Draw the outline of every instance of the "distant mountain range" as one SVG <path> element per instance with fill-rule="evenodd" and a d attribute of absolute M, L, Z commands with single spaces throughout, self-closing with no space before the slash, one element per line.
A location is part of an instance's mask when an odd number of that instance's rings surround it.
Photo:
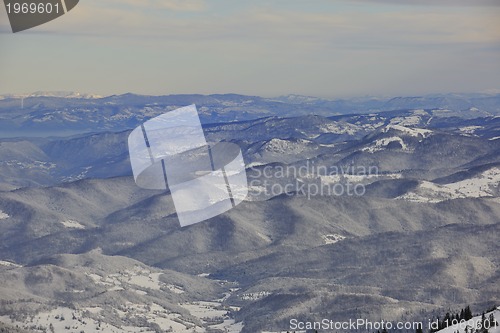
<path fill-rule="evenodd" d="M 432 110 L 433 114 L 445 117 L 455 116 L 473 118 L 500 115 L 500 94 L 454 94 L 413 97 L 379 98 L 373 97 L 331 100 L 293 95 L 276 98 L 266 98 L 233 94 L 217 95 L 184 95 L 148 96 L 131 94 L 103 97 L 67 92 L 46 93 L 40 92 L 27 95 L 5 95 L 0 98 L 0 137 L 23 136 L 65 136 L 73 134 L 101 131 L 118 131 L 133 128 L 146 120 L 172 109 L 195 103 L 199 109 L 202 122 L 206 124 L 213 123 L 251 120 L 268 116 L 291 117 L 309 115 L 313 114 L 328 117 L 336 115 L 400 110 L 421 109 Z"/>

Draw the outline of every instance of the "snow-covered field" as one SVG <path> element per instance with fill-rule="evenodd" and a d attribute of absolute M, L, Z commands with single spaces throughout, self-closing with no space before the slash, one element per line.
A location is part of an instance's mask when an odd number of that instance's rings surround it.
<path fill-rule="evenodd" d="M 84 317 L 85 308 L 77 310 L 61 307 L 60 307 L 51 311 L 39 313 L 36 315 L 29 318 L 23 323 L 11 320 L 8 316 L 0 316 L 0 321 L 14 326 L 19 325 L 19 326 L 30 330 L 30 332 L 50 332 L 52 326 L 54 332 L 90 332 L 129 333 L 135 332 L 152 333 L 156 332 L 146 327 L 119 327 L 98 321 L 88 317 Z M 91 309 L 91 311 L 96 311 L 95 309 Z"/>
<path fill-rule="evenodd" d="M 102 310 L 100 307 L 92 307 L 77 309 L 78 310 L 60 307 L 53 310 L 36 314 L 23 323 L 11 320 L 8 316 L 1 316 L 0 321 L 8 324 L 15 325 L 29 329 L 33 332 L 50 332 L 50 327 L 53 327 L 54 332 L 97 332 L 97 331 L 109 333 L 153 333 L 157 331 L 146 326 L 137 326 L 131 325 L 115 326 L 89 317 L 86 312 L 99 316 Z M 180 314 L 170 312 L 158 304 L 136 304 L 128 302 L 114 310 L 122 318 L 126 320 L 131 320 L 157 324 L 164 330 L 172 332 L 206 332 L 206 328 L 202 327 L 182 318 Z M 182 306 L 187 308 L 192 307 L 194 311 L 190 314 L 201 320 L 206 319 L 207 321 L 214 320 L 214 325 L 208 325 L 214 328 L 219 328 L 225 332 L 236 333 L 240 332 L 243 327 L 242 323 L 236 323 L 225 315 L 227 311 L 217 310 L 216 308 L 221 304 L 215 304 L 209 306 L 194 304 L 186 304 Z M 216 322 L 215 320 L 221 318 Z"/>
<path fill-rule="evenodd" d="M 500 168 L 495 167 L 485 171 L 475 177 L 454 183 L 448 184 L 446 186 L 451 189 L 455 190 L 469 197 L 478 197 L 493 196 L 500 183 Z"/>
<path fill-rule="evenodd" d="M 8 161 L 0 161 L 0 165 L 2 165 L 19 168 L 20 169 L 27 169 L 32 170 L 36 169 L 48 171 L 49 170 L 56 168 L 57 164 L 41 161 L 28 161 L 30 162 L 23 161 L 23 162 L 15 160 L 10 160 Z"/>
<path fill-rule="evenodd" d="M 230 333 L 239 333 L 243 328 L 243 322 L 236 323 L 231 317 L 232 312 L 239 311 L 239 307 L 230 307 L 221 303 L 239 289 L 233 288 L 224 299 L 213 301 L 203 301 L 179 303 L 178 305 L 186 311 L 175 312 L 155 303 L 136 303 L 128 301 L 123 304 L 76 308 L 59 307 L 50 311 L 41 312 L 28 318 L 22 322 L 13 320 L 7 316 L 1 316 L 0 321 L 9 324 L 27 329 L 31 332 L 50 332 L 51 327 L 57 332 L 86 332 L 133 333 L 137 332 L 150 333 L 156 332 L 150 325 L 156 324 L 163 330 L 170 332 L 197 332 L 201 333 L 216 329 Z M 165 284 L 159 280 L 162 273 L 156 272 L 137 266 L 119 273 L 109 274 L 104 276 L 94 273 L 86 274 L 97 284 L 107 286 L 108 291 L 116 291 L 129 290 L 139 292 L 143 295 L 147 294 L 146 290 L 168 290 L 177 294 L 186 292 L 180 287 L 172 284 Z M 113 312 L 122 320 L 121 325 L 105 323 L 105 312 Z M 15 265 L 8 262 L 0 262 L 4 266 Z M 141 289 L 133 289 L 134 285 Z M 192 317 L 186 316 L 187 312 Z M 83 292 L 77 290 L 73 292 Z"/>
<path fill-rule="evenodd" d="M 190 328 L 199 332 L 205 332 L 204 328 L 182 318 L 180 314 L 170 312 L 160 305 L 154 303 L 149 305 L 141 304 L 136 304 L 128 302 L 116 310 L 121 318 L 131 317 L 138 319 L 142 319 L 150 323 L 154 323 L 160 326 L 162 329 L 173 332 L 180 332 L 188 330 Z"/>
<path fill-rule="evenodd" d="M 178 294 L 184 292 L 181 286 L 169 285 L 160 281 L 160 277 L 162 273 L 155 272 L 139 267 L 135 267 L 132 269 L 124 271 L 119 273 L 115 273 L 103 276 L 93 273 L 87 275 L 93 279 L 96 284 L 103 285 L 109 287 L 109 290 L 116 291 L 139 287 L 139 290 L 134 290 L 140 294 L 147 294 L 147 290 L 160 290 L 161 289 L 170 291 Z M 140 290 L 145 288 L 146 290 Z"/>

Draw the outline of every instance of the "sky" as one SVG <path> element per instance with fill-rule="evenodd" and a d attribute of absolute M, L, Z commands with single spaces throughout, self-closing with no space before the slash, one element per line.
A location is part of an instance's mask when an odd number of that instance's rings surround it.
<path fill-rule="evenodd" d="M 23 32 L 12 34 L 4 6 L 0 7 L 0 94 L 42 91 L 73 91 L 102 95 L 120 94 L 129 92 L 148 95 L 234 93 L 268 97 L 293 94 L 332 98 L 373 95 L 378 96 L 419 95 L 432 93 L 500 91 L 500 0 L 251 0 L 82 0 L 74 9 L 56 20 Z"/>

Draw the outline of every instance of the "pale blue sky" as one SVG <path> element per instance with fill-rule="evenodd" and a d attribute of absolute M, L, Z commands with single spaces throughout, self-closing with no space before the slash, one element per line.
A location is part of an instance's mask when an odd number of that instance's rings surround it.
<path fill-rule="evenodd" d="M 77 7 L 62 17 L 44 25 L 16 34 L 11 33 L 4 8 L 0 8 L 0 93 L 25 93 L 42 90 L 58 90 L 75 91 L 105 95 L 131 92 L 144 94 L 209 93 L 236 93 L 266 96 L 274 96 L 291 93 L 327 97 L 342 97 L 366 95 L 411 95 L 445 92 L 473 92 L 500 89 L 500 0 L 353 0 L 349 1 L 323 0 L 270 0 L 266 1 L 204 0 L 81 0 Z"/>

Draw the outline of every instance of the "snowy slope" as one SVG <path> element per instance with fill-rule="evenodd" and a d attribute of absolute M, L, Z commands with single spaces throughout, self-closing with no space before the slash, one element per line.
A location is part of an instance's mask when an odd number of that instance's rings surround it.
<path fill-rule="evenodd" d="M 438 331 L 438 333 L 457 333 L 455 332 L 462 333 L 471 332 L 471 328 L 476 328 L 480 325 L 481 321 L 481 315 L 474 317 L 467 322 L 459 323 Z M 485 318 L 486 316 L 487 320 L 491 313 L 493 313 L 494 317 L 497 322 L 500 322 L 500 306 L 495 311 L 489 312 L 485 314 Z M 500 326 L 489 328 L 489 333 L 500 333 Z"/>

